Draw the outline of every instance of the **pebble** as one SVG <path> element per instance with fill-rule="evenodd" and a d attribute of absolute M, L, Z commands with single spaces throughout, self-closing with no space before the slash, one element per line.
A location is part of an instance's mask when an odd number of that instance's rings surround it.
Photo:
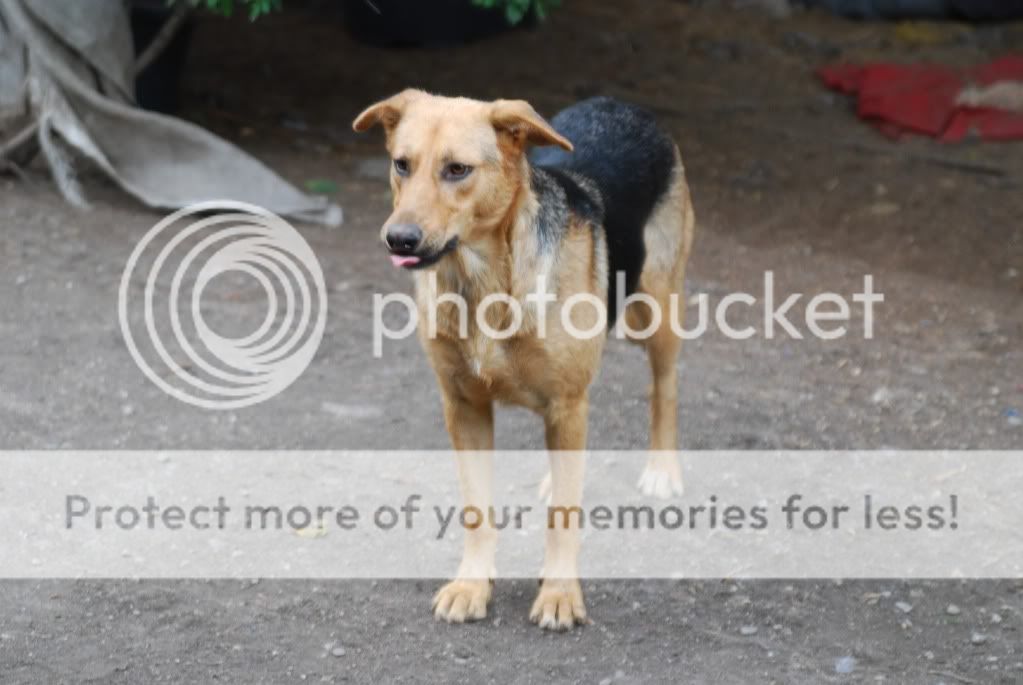
<path fill-rule="evenodd" d="M 946 608 L 946 614 L 953 616 L 957 616 L 961 614 L 961 609 L 955 604 L 949 604 Z"/>
<path fill-rule="evenodd" d="M 900 601 L 895 603 L 896 609 L 903 613 L 910 613 L 913 609 L 913 605 L 907 602 Z"/>
<path fill-rule="evenodd" d="M 868 206 L 868 211 L 875 216 L 888 216 L 899 212 L 901 208 L 899 204 L 892 202 L 878 202 Z"/>
<path fill-rule="evenodd" d="M 849 674 L 853 672 L 857 665 L 857 660 L 851 656 L 844 656 L 835 660 L 835 664 L 834 669 L 837 674 Z"/>
<path fill-rule="evenodd" d="M 346 651 L 345 648 L 338 646 L 331 649 L 331 655 L 335 657 L 342 657 L 346 655 Z"/>
<path fill-rule="evenodd" d="M 472 657 L 472 653 L 470 649 L 463 645 L 461 645 L 454 648 L 453 653 L 454 658 L 458 661 L 462 662 L 466 662 Z"/>
<path fill-rule="evenodd" d="M 987 635 L 977 632 L 973 632 L 970 639 L 971 644 L 976 645 L 983 645 L 987 643 L 988 639 Z"/>
<path fill-rule="evenodd" d="M 1003 619 L 1001 615 L 997 613 L 993 613 L 990 618 L 991 622 L 995 624 L 999 624 L 1001 623 Z"/>
<path fill-rule="evenodd" d="M 744 625 L 739 629 L 740 634 L 744 636 L 750 636 L 755 635 L 758 631 L 757 626 L 753 625 Z"/>
<path fill-rule="evenodd" d="M 880 387 L 871 395 L 871 402 L 876 405 L 889 406 L 892 399 L 892 392 L 886 387 Z"/>

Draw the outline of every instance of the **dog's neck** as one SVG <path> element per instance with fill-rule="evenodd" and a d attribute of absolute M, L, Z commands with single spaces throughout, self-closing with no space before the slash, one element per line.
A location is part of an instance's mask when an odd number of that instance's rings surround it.
<path fill-rule="evenodd" d="M 524 158 L 519 167 L 519 182 L 505 212 L 495 225 L 484 230 L 488 238 L 482 241 L 463 242 L 448 259 L 444 260 L 437 270 L 438 293 L 457 293 L 473 304 L 492 294 L 502 294 L 520 298 L 536 287 L 535 276 L 546 271 L 539 262 L 542 258 L 537 239 L 540 201 L 531 183 L 531 168 Z"/>
<path fill-rule="evenodd" d="M 471 321 L 478 305 L 489 295 L 506 295 L 518 300 L 523 306 L 525 320 L 522 330 L 529 331 L 533 305 L 527 305 L 526 295 L 536 290 L 538 276 L 544 279 L 545 287 L 553 291 L 555 284 L 550 282 L 554 255 L 544 254 L 538 240 L 538 222 L 540 218 L 540 200 L 531 182 L 531 168 L 524 158 L 520 165 L 518 184 L 506 211 L 493 227 L 486 227 L 487 240 L 464 242 L 447 258 L 438 265 L 432 284 L 427 271 L 417 281 L 417 291 L 428 299 L 449 293 L 460 296 L 467 302 Z M 505 305 L 496 303 L 487 309 L 499 320 Z"/>

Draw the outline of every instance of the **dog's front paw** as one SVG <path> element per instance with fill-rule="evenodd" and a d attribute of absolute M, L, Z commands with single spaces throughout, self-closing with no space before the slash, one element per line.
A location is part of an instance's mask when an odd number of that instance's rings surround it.
<path fill-rule="evenodd" d="M 541 588 L 530 612 L 530 619 L 542 628 L 552 630 L 569 630 L 577 624 L 583 624 L 587 622 L 586 612 L 581 587 L 578 580 L 574 579 L 542 580 Z"/>
<path fill-rule="evenodd" d="M 432 603 L 435 619 L 444 620 L 450 623 L 460 623 L 482 619 L 486 617 L 488 603 L 490 599 L 492 583 L 488 580 L 470 579 L 456 579 L 443 586 L 435 595 Z"/>
<path fill-rule="evenodd" d="M 677 456 L 672 453 L 663 453 L 652 453 L 643 472 L 637 484 L 638 489 L 646 496 L 667 499 L 673 496 L 679 496 L 683 494 L 683 483 L 681 469 Z"/>

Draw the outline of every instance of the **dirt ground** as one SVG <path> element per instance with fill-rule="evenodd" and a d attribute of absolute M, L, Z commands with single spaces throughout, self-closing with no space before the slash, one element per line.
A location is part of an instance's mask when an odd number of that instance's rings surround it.
<path fill-rule="evenodd" d="M 480 97 L 523 97 L 547 115 L 578 98 L 606 92 L 654 107 L 680 142 L 696 204 L 699 228 L 689 279 L 691 293 L 760 292 L 764 270 L 773 270 L 779 292 L 855 292 L 869 272 L 884 297 L 874 339 L 730 341 L 715 333 L 687 344 L 682 360 L 681 442 L 684 449 L 1019 448 L 1023 446 L 1023 148 L 1016 144 L 889 142 L 854 118 L 849 101 L 820 87 L 812 69 L 828 61 L 878 59 L 970 64 L 1023 47 L 1023 26 L 927 25 L 923 31 L 799 12 L 785 21 L 754 10 L 663 0 L 627 3 L 572 0 L 542 27 L 459 48 L 386 51 L 353 43 L 329 2 L 299 6 L 251 25 L 205 17 L 197 25 L 184 92 L 184 115 L 243 145 L 297 184 L 319 178 L 334 182 L 347 219 L 343 228 L 300 227 L 319 257 L 331 289 L 330 317 L 321 350 L 303 377 L 282 396 L 251 409 L 226 413 L 196 410 L 164 395 L 139 373 L 120 340 L 115 303 L 120 273 L 135 242 L 157 218 L 93 176 L 86 177 L 95 208 L 82 214 L 62 204 L 40 168 L 28 170 L 31 183 L 0 177 L 0 445 L 4 448 L 447 448 L 432 376 L 414 339 L 390 344 L 385 364 L 371 358 L 372 292 L 411 288 L 404 274 L 392 270 L 375 236 L 390 203 L 381 140 L 352 134 L 348 123 L 365 104 L 409 85 Z M 384 682 L 1003 683 L 1023 683 L 1023 583 L 1016 581 L 671 581 L 593 581 L 584 584 L 594 624 L 565 636 L 544 634 L 526 621 L 533 583 L 499 581 L 489 618 L 473 627 L 435 624 L 428 610 L 434 582 L 24 581 L 0 583 L 0 682 Z M 612 341 L 592 396 L 591 448 L 640 448 L 646 446 L 646 362 L 639 351 Z M 539 420 L 519 410 L 499 413 L 497 443 L 506 449 L 540 448 Z M 338 413 L 338 404 L 370 410 Z"/>

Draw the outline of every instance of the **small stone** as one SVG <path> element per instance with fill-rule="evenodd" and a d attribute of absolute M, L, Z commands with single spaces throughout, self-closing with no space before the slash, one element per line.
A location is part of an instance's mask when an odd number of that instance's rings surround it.
<path fill-rule="evenodd" d="M 990 618 L 991 622 L 995 624 L 999 624 L 1002 623 L 1003 619 L 1001 615 L 997 613 L 993 613 Z"/>
<path fill-rule="evenodd" d="M 987 643 L 988 639 L 987 635 L 977 632 L 973 632 L 970 639 L 971 644 L 976 645 L 983 645 Z"/>
<path fill-rule="evenodd" d="M 961 609 L 955 604 L 949 604 L 946 608 L 946 614 L 953 616 L 957 616 L 961 614 Z"/>
<path fill-rule="evenodd" d="M 878 202 L 869 206 L 868 211 L 875 216 L 888 216 L 899 212 L 901 208 L 899 204 L 892 202 Z"/>
<path fill-rule="evenodd" d="M 466 662 L 473 656 L 471 650 L 467 647 L 463 645 L 459 645 L 453 649 L 453 655 L 456 660 L 462 662 Z"/>
<path fill-rule="evenodd" d="M 907 602 L 899 601 L 894 604 L 896 609 L 903 613 L 910 613 L 913 609 L 913 605 Z"/>
<path fill-rule="evenodd" d="M 838 674 L 848 674 L 853 673 L 857 665 L 857 660 L 852 656 L 844 656 L 835 660 L 835 672 Z"/>
<path fill-rule="evenodd" d="M 876 405 L 885 406 L 889 406 L 892 398 L 892 392 L 886 387 L 880 387 L 871 395 L 871 402 Z"/>
<path fill-rule="evenodd" d="M 757 626 L 753 625 L 744 625 L 739 629 L 740 634 L 744 636 L 750 636 L 755 635 L 758 631 Z"/>
<path fill-rule="evenodd" d="M 335 657 L 342 657 L 346 655 L 346 649 L 340 646 L 338 646 L 331 649 L 331 655 Z"/>

